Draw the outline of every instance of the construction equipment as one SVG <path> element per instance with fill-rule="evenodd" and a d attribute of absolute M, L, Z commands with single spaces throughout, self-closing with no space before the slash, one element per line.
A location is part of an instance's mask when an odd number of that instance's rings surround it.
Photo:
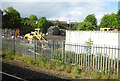
<path fill-rule="evenodd" d="M 47 41 L 42 33 L 42 32 L 39 31 L 43 29 L 37 28 L 36 28 L 34 32 L 32 30 L 31 33 L 26 34 L 24 37 L 26 40 L 27 38 L 29 42 L 32 43 L 32 40 L 35 39 L 36 39 L 43 43 L 44 41 L 44 43 L 48 43 L 48 41 Z M 45 47 L 45 44 L 42 44 L 42 47 Z"/>

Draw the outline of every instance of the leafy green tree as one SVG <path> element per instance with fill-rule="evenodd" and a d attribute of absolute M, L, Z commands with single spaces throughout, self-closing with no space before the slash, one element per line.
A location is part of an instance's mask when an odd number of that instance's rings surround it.
<path fill-rule="evenodd" d="M 22 35 L 24 35 L 31 32 L 32 31 L 33 31 L 36 26 L 34 26 L 31 24 L 35 22 L 32 22 L 37 20 L 30 20 L 30 19 L 26 17 L 27 18 L 21 18 L 21 22 L 20 33 Z"/>
<path fill-rule="evenodd" d="M 44 17 L 42 17 L 38 19 L 37 27 L 40 28 L 44 29 L 41 31 L 44 33 L 46 33 L 48 28 L 52 25 L 53 25 L 53 23 L 46 21 L 48 20 Z"/>
<path fill-rule="evenodd" d="M 120 9 L 119 9 L 116 15 L 118 27 L 119 30 L 120 28 Z"/>
<path fill-rule="evenodd" d="M 110 22 L 109 23 L 110 19 L 110 18 L 109 14 L 105 14 L 102 18 L 99 26 L 102 28 L 109 28 Z"/>
<path fill-rule="evenodd" d="M 29 19 L 32 20 L 37 20 L 38 19 L 37 16 L 32 14 L 32 15 L 29 16 Z"/>
<path fill-rule="evenodd" d="M 75 25 L 70 29 L 76 30 L 77 29 L 77 25 Z"/>
<path fill-rule="evenodd" d="M 91 15 L 86 16 L 84 20 L 84 22 L 89 22 L 95 27 L 97 27 L 97 20 L 94 14 L 89 14 Z"/>
<path fill-rule="evenodd" d="M 2 28 L 2 22 L 3 12 L 0 8 L 0 28 Z"/>
<path fill-rule="evenodd" d="M 115 13 L 111 13 L 113 14 L 110 14 L 110 23 L 109 27 L 111 28 L 118 29 L 118 27 L 117 18 Z"/>
<path fill-rule="evenodd" d="M 76 29 L 79 30 L 92 30 L 96 28 L 89 22 L 82 22 L 80 23 L 79 23 Z"/>
<path fill-rule="evenodd" d="M 2 17 L 3 25 L 2 23 L 3 27 L 4 28 L 9 28 L 13 29 L 20 28 L 21 22 L 21 20 L 20 13 L 12 7 L 8 7 L 7 9 L 2 12 L 4 12 L 3 19 Z"/>
<path fill-rule="evenodd" d="M 117 15 L 114 13 L 110 13 L 112 14 L 108 14 L 104 15 L 102 19 L 101 20 L 99 27 L 102 28 L 113 28 L 118 29 Z"/>

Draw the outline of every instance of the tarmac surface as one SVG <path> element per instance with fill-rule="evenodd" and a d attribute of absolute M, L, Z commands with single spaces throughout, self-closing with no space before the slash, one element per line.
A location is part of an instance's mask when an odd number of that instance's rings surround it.
<path fill-rule="evenodd" d="M 11 65 L 6 63 L 2 63 L 2 71 L 8 74 L 22 78 L 20 79 L 6 75 L 7 74 L 2 74 L 2 81 L 8 81 L 9 79 L 13 81 L 20 81 L 29 80 L 27 81 L 36 80 L 65 80 L 54 76 L 53 76 L 42 73 L 37 72 L 29 70 L 30 69 L 27 69 L 16 66 Z M 67 81 L 66 79 L 65 81 Z"/>

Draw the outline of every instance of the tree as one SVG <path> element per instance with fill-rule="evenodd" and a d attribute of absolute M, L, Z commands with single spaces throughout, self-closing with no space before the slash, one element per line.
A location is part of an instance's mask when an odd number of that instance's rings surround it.
<path fill-rule="evenodd" d="M 46 33 L 46 32 L 49 27 L 48 26 L 48 22 L 46 18 L 44 17 L 42 17 L 38 19 L 38 23 L 37 24 L 38 28 L 42 28 L 43 29 L 42 32 Z"/>
<path fill-rule="evenodd" d="M 32 25 L 37 21 L 35 20 L 30 20 L 30 19 L 26 17 L 27 18 L 21 18 L 21 22 L 20 33 L 21 35 L 25 35 L 25 34 L 30 32 L 34 30 L 36 26 Z M 35 22 L 34 23 L 34 21 L 35 21 Z"/>
<path fill-rule="evenodd" d="M 89 14 L 91 15 L 86 16 L 84 20 L 84 22 L 89 22 L 95 27 L 97 27 L 97 20 L 94 14 Z"/>
<path fill-rule="evenodd" d="M 78 28 L 75 29 L 80 30 L 92 30 L 96 28 L 89 22 L 82 22 L 77 25 L 79 26 L 75 26 Z"/>
<path fill-rule="evenodd" d="M 3 12 L 0 8 L 0 28 L 2 28 L 2 22 Z"/>
<path fill-rule="evenodd" d="M 102 28 L 113 28 L 118 29 L 118 26 L 117 17 L 115 13 L 110 13 L 112 14 L 106 14 L 102 17 L 99 27 Z"/>
<path fill-rule="evenodd" d="M 76 30 L 77 29 L 77 25 L 75 25 L 70 29 Z"/>
<path fill-rule="evenodd" d="M 29 19 L 32 20 L 37 20 L 38 19 L 37 16 L 32 14 L 32 15 L 29 16 Z"/>
<path fill-rule="evenodd" d="M 3 24 L 3 28 L 9 28 L 13 29 L 20 28 L 21 23 L 21 19 L 20 14 L 18 11 L 11 7 L 8 7 L 7 10 L 2 11 L 6 14 L 4 14 L 2 19 L 3 23 L 2 26 Z"/>
<path fill-rule="evenodd" d="M 118 26 L 118 29 L 120 29 L 120 8 L 116 15 L 117 22 Z"/>
<path fill-rule="evenodd" d="M 113 14 L 110 14 L 110 25 L 109 25 L 111 28 L 118 29 L 118 27 L 117 18 L 115 13 L 111 13 Z"/>
<path fill-rule="evenodd" d="M 109 14 L 105 14 L 102 18 L 100 23 L 100 27 L 103 28 L 109 28 L 110 22 L 109 23 L 110 19 L 110 18 Z"/>

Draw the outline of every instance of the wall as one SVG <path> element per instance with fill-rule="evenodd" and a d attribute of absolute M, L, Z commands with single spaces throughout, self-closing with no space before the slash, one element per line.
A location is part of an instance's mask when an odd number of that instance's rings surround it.
<path fill-rule="evenodd" d="M 66 44 L 85 44 L 85 41 L 89 41 L 88 40 L 90 37 L 92 42 L 93 40 L 93 44 L 99 46 L 103 46 L 110 47 L 113 48 L 111 47 L 118 48 L 119 47 L 120 48 L 120 41 L 119 43 L 120 39 L 120 32 L 112 32 L 98 31 L 74 31 L 66 30 Z M 75 53 L 76 51 L 74 46 L 73 45 L 70 49 L 70 46 L 66 46 L 65 49 L 69 51 L 70 50 L 74 51 Z M 111 56 L 112 57 L 111 53 L 112 54 L 115 52 L 113 49 L 113 53 L 112 52 L 112 48 L 109 52 L 109 48 L 106 53 L 106 54 L 110 54 Z M 120 49 L 119 52 L 118 51 L 117 49 L 116 54 L 120 54 Z M 84 50 L 84 49 L 85 48 L 81 49 Z M 103 48 L 102 51 L 104 51 Z M 118 55 L 115 56 L 118 57 Z M 77 52 L 77 54 L 78 53 L 80 52 Z M 81 50 L 77 50 L 79 51 Z M 113 56 L 114 58 L 114 55 Z"/>

